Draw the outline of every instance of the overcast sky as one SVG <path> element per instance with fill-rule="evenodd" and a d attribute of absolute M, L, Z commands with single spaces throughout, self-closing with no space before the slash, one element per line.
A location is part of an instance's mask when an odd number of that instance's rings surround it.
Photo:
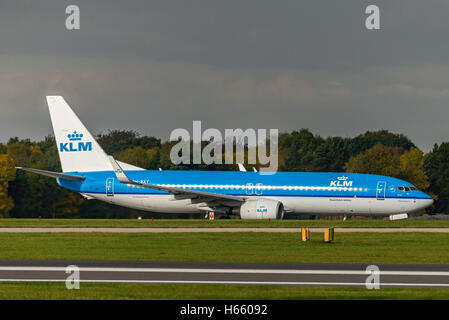
<path fill-rule="evenodd" d="M 449 140 L 449 1 L 396 0 L 392 1 L 328 1 L 205 0 L 155 1 L 42 1 L 0 0 L 0 142 L 12 136 L 37 140 L 52 132 L 45 100 L 46 95 L 63 95 L 93 134 L 112 129 L 131 129 L 166 140 L 174 128 L 185 128 L 192 132 L 192 120 L 202 120 L 203 128 L 278 128 L 281 132 L 304 128 L 322 136 L 354 136 L 367 130 L 386 129 L 409 136 L 423 151 L 428 151 L 434 144 Z M 381 13 L 381 30 L 370 31 L 365 28 L 365 8 L 370 4 L 379 5 Z M 72 3 L 80 6 L 81 30 L 69 31 L 65 28 L 65 8 Z"/>

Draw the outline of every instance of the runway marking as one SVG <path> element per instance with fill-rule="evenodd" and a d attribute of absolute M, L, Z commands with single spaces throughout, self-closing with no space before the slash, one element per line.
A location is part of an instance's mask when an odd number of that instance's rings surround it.
<path fill-rule="evenodd" d="M 248 273 L 255 274 L 302 274 L 335 275 L 365 275 L 370 274 L 363 270 L 306 270 L 284 269 L 217 269 L 195 268 L 114 268 L 108 267 L 79 267 L 80 272 L 124 272 L 147 273 L 227 273 L 231 274 L 235 273 L 244 274 Z M 439 271 L 384 271 L 380 270 L 379 275 L 392 275 L 415 276 L 449 276 L 449 272 Z M 56 271 L 65 272 L 66 267 L 42 267 L 0 266 L 0 271 Z"/>
<path fill-rule="evenodd" d="M 324 282 L 275 282 L 271 281 L 267 282 L 261 281 L 210 281 L 170 280 L 79 280 L 80 283 L 126 283 L 149 284 L 224 284 L 247 285 L 299 285 L 308 286 L 306 285 L 315 286 L 366 286 L 366 283 Z M 380 287 L 449 287 L 449 284 L 442 284 L 434 283 L 436 284 L 416 283 L 380 283 Z M 0 279 L 0 282 L 66 282 L 66 280 L 48 279 Z"/>
<path fill-rule="evenodd" d="M 23 228 L 4 228 L 0 228 L 0 233 L 83 233 L 87 232 L 110 233 L 197 233 L 208 232 L 212 233 L 233 232 L 249 232 L 300 233 L 300 227 L 296 228 L 222 228 L 186 228 L 182 227 L 176 228 L 101 228 L 90 227 L 84 228 L 63 228 L 59 227 L 51 228 L 43 228 L 39 227 L 33 228 L 29 227 Z M 365 232 L 382 233 L 420 232 L 449 233 L 449 228 L 334 228 L 335 232 L 340 233 L 361 233 Z M 327 228 L 310 228 L 311 232 L 324 232 Z"/>

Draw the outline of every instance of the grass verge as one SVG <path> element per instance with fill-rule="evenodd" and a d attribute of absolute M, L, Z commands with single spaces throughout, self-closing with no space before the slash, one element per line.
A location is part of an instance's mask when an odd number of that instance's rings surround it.
<path fill-rule="evenodd" d="M 304 243 L 299 240 L 299 233 L 262 233 L 253 232 L 249 233 L 0 233 L 0 260 L 119 260 L 142 261 L 207 261 L 230 262 L 293 262 L 362 263 L 422 263 L 449 264 L 449 239 L 446 234 L 432 233 L 336 233 L 334 243 L 323 243 L 323 233 L 312 233 L 312 241 Z"/>
<path fill-rule="evenodd" d="M 195 219 L 157 219 L 153 221 L 150 219 L 143 219 L 141 220 L 133 219 L 33 219 L 0 219 L 0 228 L 17 227 L 25 227 L 29 228 L 38 227 L 70 227 L 74 228 L 83 227 L 107 227 L 112 228 L 117 227 L 130 228 L 143 227 L 147 228 L 186 227 L 212 227 L 217 228 L 224 227 L 228 228 L 245 227 L 251 227 L 255 228 L 260 227 L 287 227 L 291 228 L 310 227 L 340 227 L 344 228 L 348 227 L 367 228 L 405 228 L 409 227 L 432 228 L 449 228 L 449 220 L 404 220 L 394 221 L 371 219 L 359 219 L 343 221 L 341 220 L 275 220 L 271 221 L 243 220 L 238 219 L 222 220 L 214 220 L 214 221 Z"/>
<path fill-rule="evenodd" d="M 0 300 L 25 300 L 29 299 L 48 300 L 76 300 L 81 299 L 104 300 L 132 300 L 143 299 L 154 300 L 158 299 L 165 300 L 176 300 L 180 299 L 195 300 L 209 299 L 218 300 L 239 300 L 254 299 L 258 300 L 279 299 L 285 300 L 292 299 L 324 299 L 358 299 L 367 299 L 371 300 L 378 299 L 387 299 L 391 300 L 398 299 L 449 299 L 449 291 L 444 289 L 387 288 L 382 288 L 378 290 L 368 290 L 364 288 L 352 287 L 306 287 L 284 286 L 255 286 L 233 285 L 186 285 L 180 284 L 176 285 L 156 284 L 147 285 L 141 284 L 109 284 L 81 283 L 79 290 L 67 290 L 64 283 L 36 283 L 27 282 L 23 283 L 0 283 Z"/>

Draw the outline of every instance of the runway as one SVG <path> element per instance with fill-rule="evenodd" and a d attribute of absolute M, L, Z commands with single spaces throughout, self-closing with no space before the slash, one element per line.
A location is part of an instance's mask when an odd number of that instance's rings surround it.
<path fill-rule="evenodd" d="M 244 285 L 279 285 L 302 286 L 352 286 L 365 287 L 368 277 L 373 275 L 367 271 L 368 264 L 325 264 L 309 263 L 305 264 L 277 263 L 233 263 L 197 262 L 137 262 L 115 261 L 0 261 L 0 282 L 65 282 L 70 273 L 66 273 L 66 267 L 71 266 L 79 267 L 80 283 L 119 283 L 166 284 L 221 284 Z M 379 266 L 379 282 L 380 288 L 385 287 L 449 288 L 449 265 L 437 265 L 385 264 Z"/>
<path fill-rule="evenodd" d="M 84 233 L 89 232 L 112 233 L 199 233 L 203 232 L 212 233 L 235 232 L 258 232 L 281 233 L 299 233 L 301 229 L 299 228 L 217 228 L 186 228 L 182 227 L 176 228 L 101 228 L 65 228 L 55 227 L 53 228 L 0 228 L 0 233 Z M 335 233 L 361 233 L 365 232 L 378 233 L 416 232 L 423 233 L 449 233 L 449 228 L 334 228 Z M 310 232 L 324 232 L 326 228 L 310 228 Z"/>

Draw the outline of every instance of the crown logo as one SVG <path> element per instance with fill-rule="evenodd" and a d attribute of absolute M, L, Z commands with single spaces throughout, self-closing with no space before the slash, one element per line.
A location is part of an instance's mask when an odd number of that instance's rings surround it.
<path fill-rule="evenodd" d="M 345 176 L 342 176 L 337 178 L 339 181 L 345 181 L 349 178 Z"/>
<path fill-rule="evenodd" d="M 84 135 L 76 132 L 78 131 L 74 131 L 72 134 L 68 134 L 67 136 L 70 142 L 71 141 L 78 141 L 82 140 L 83 136 Z"/>

